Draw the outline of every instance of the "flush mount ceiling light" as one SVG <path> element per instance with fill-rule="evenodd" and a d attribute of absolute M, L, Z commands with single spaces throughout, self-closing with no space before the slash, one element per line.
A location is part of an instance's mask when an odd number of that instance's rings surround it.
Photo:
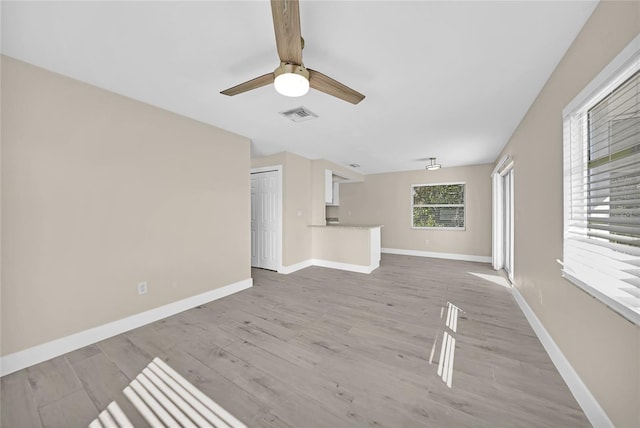
<path fill-rule="evenodd" d="M 431 170 L 436 170 L 441 168 L 441 165 L 436 163 L 436 159 L 435 157 L 431 157 L 427 159 L 429 160 L 429 162 L 426 166 L 426 170 L 433 171 Z"/>
<path fill-rule="evenodd" d="M 284 96 L 293 97 L 299 97 L 305 95 L 309 90 L 309 72 L 302 66 L 293 64 L 281 63 L 279 67 L 274 72 L 274 86 L 277 92 Z"/>

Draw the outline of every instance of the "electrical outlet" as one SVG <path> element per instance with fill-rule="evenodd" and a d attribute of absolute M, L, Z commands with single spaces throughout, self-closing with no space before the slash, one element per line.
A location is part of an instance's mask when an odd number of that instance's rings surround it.
<path fill-rule="evenodd" d="M 137 287 L 139 296 L 140 295 L 143 294 L 146 294 L 148 289 L 147 282 L 140 282 Z"/>

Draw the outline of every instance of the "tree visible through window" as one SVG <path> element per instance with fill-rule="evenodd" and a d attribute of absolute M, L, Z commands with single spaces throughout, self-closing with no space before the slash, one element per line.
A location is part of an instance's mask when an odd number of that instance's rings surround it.
<path fill-rule="evenodd" d="M 417 228 L 452 228 L 463 229 L 465 226 L 465 209 L 464 200 L 465 186 L 462 182 L 452 184 L 422 185 L 413 185 L 412 208 L 412 227 Z"/>
<path fill-rule="evenodd" d="M 638 95 L 640 84 L 640 72 L 636 72 L 633 76 L 588 111 L 588 173 L 587 236 L 594 239 L 610 241 L 610 243 L 640 247 L 640 232 L 638 228 L 640 221 L 640 213 L 638 209 L 640 202 L 640 173 L 638 169 L 640 158 L 640 103 Z"/>

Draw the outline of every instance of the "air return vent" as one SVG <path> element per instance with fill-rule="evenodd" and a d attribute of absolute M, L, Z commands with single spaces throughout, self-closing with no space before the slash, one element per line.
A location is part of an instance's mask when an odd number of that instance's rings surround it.
<path fill-rule="evenodd" d="M 318 115 L 312 112 L 306 108 L 302 106 L 278 113 L 295 122 L 299 122 L 306 121 L 314 119 L 318 117 Z"/>

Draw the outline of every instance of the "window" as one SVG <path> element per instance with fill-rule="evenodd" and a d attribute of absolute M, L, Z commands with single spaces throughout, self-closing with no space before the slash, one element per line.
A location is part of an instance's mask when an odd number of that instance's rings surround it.
<path fill-rule="evenodd" d="M 640 55 L 636 51 L 635 60 L 628 60 L 613 73 L 605 69 L 610 75 L 601 90 L 593 91 L 565 115 L 564 120 L 565 215 L 564 226 L 564 276 L 633 322 L 640 325 Z"/>
<path fill-rule="evenodd" d="M 451 184 L 419 185 L 412 185 L 412 228 L 440 229 L 464 229 L 465 225 L 465 207 L 464 203 L 465 183 L 453 183 Z"/>

